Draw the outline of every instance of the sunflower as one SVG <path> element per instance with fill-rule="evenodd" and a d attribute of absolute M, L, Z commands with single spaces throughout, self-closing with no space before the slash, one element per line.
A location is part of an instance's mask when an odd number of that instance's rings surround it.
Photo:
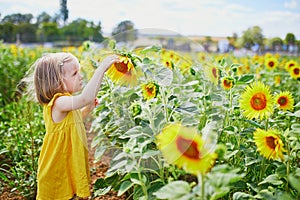
<path fill-rule="evenodd" d="M 221 80 L 221 84 L 224 89 L 226 90 L 230 90 L 234 85 L 234 79 L 230 77 L 223 77 Z"/>
<path fill-rule="evenodd" d="M 167 67 L 171 69 L 174 69 L 174 66 L 180 61 L 180 57 L 176 54 L 176 52 L 169 50 L 164 49 L 162 52 L 161 57 L 162 55 L 161 60 L 162 64 Z"/>
<path fill-rule="evenodd" d="M 206 78 L 210 81 L 215 85 L 217 85 L 219 80 L 219 70 L 216 66 L 212 65 L 206 65 L 204 69 L 204 71 Z"/>
<path fill-rule="evenodd" d="M 264 118 L 269 116 L 273 112 L 273 108 L 274 102 L 273 102 L 269 87 L 260 82 L 255 82 L 250 85 L 251 86 L 248 85 L 245 90 L 240 99 L 240 108 L 245 111 L 243 111 L 243 113 L 248 119 L 257 118 L 263 119 Z"/>
<path fill-rule="evenodd" d="M 275 100 L 278 105 L 279 105 L 279 109 L 284 110 L 290 110 L 292 111 L 294 107 L 293 108 L 294 102 L 294 100 L 291 93 L 288 91 L 284 91 L 286 92 L 281 92 L 277 95 L 275 96 Z"/>
<path fill-rule="evenodd" d="M 289 72 L 292 78 L 297 79 L 297 81 L 300 77 L 300 67 L 298 66 L 294 66 L 290 68 Z"/>
<path fill-rule="evenodd" d="M 274 82 L 275 86 L 279 86 L 281 82 L 281 77 L 278 75 L 277 74 L 274 78 Z"/>
<path fill-rule="evenodd" d="M 288 63 L 287 61 L 284 67 L 287 71 L 291 70 L 289 69 L 295 66 L 297 66 L 297 62 L 293 60 L 289 60 Z"/>
<path fill-rule="evenodd" d="M 159 86 L 156 84 L 152 82 L 148 82 L 150 83 L 143 84 L 142 87 L 142 92 L 144 99 L 149 100 L 156 97 L 159 91 Z"/>
<path fill-rule="evenodd" d="M 174 68 L 174 64 L 171 59 L 167 58 L 163 58 L 162 60 L 162 64 L 167 67 L 167 68 L 172 69 Z"/>
<path fill-rule="evenodd" d="M 182 73 L 187 73 L 190 69 L 192 65 L 191 62 L 187 61 L 183 61 L 182 63 L 181 61 L 179 67 Z"/>
<path fill-rule="evenodd" d="M 283 153 L 285 150 L 283 146 L 284 146 L 279 133 L 277 130 L 270 130 L 266 131 L 261 129 L 257 129 L 253 134 L 254 136 L 254 141 L 257 147 L 257 151 L 259 151 L 262 156 L 268 159 L 276 159 L 281 158 L 279 159 L 283 160 Z"/>
<path fill-rule="evenodd" d="M 126 56 L 120 56 L 119 60 L 121 60 L 119 62 L 115 63 L 108 69 L 107 74 L 110 79 L 114 82 L 121 85 L 127 85 L 134 86 L 137 84 L 139 75 L 140 75 L 140 71 L 135 68 L 130 58 Z"/>
<path fill-rule="evenodd" d="M 276 68 L 278 64 L 278 60 L 274 57 L 269 57 L 268 59 L 267 57 L 264 63 L 267 68 L 268 69 L 272 70 Z"/>
<path fill-rule="evenodd" d="M 204 142 L 201 136 L 198 134 L 196 129 L 194 128 L 182 126 L 182 125 L 178 123 L 176 124 L 171 124 L 165 127 L 159 135 L 157 135 L 157 144 L 159 149 L 162 153 L 168 163 L 177 165 L 178 167 L 182 168 L 188 172 L 196 175 L 200 173 L 204 174 L 209 171 L 213 164 L 217 156 L 214 152 L 211 152 L 204 147 Z"/>

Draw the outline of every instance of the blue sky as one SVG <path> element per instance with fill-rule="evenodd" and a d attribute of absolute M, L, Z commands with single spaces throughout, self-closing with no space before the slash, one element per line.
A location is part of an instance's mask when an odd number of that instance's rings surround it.
<path fill-rule="evenodd" d="M 283 40 L 288 32 L 295 34 L 297 40 L 300 40 L 300 0 L 250 0 L 252 1 L 241 0 L 150 0 L 68 0 L 69 17 L 69 21 L 79 18 L 83 18 L 96 23 L 101 22 L 102 27 L 104 34 L 110 34 L 114 28 L 123 20 L 129 20 L 133 22 L 136 29 L 141 29 L 150 28 L 168 30 L 178 33 L 185 36 L 193 35 L 212 36 L 231 36 L 236 32 L 240 37 L 243 32 L 249 28 L 257 25 L 262 28 L 264 36 L 269 38 L 274 37 L 281 37 Z M 59 0 L 0 0 L 0 9 L 1 17 L 15 13 L 32 13 L 35 17 L 39 14 L 44 11 L 52 16 L 59 11 Z"/>

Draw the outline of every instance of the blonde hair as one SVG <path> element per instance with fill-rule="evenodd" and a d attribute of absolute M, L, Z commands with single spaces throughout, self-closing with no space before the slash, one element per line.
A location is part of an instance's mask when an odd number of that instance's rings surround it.
<path fill-rule="evenodd" d="M 27 93 L 29 97 L 34 97 L 39 103 L 43 105 L 49 103 L 53 97 L 57 93 L 64 92 L 63 73 L 63 69 L 64 63 L 71 61 L 75 57 L 70 53 L 61 52 L 59 53 L 48 53 L 44 55 L 40 58 L 34 63 L 26 76 L 23 81 L 27 83 Z"/>

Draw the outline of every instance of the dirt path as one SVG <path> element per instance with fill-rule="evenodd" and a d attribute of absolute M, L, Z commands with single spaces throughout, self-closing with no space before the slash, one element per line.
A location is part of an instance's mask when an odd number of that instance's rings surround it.
<path fill-rule="evenodd" d="M 105 176 L 105 174 L 109 166 L 110 158 L 104 155 L 100 161 L 95 163 L 94 162 L 94 151 L 90 146 L 92 139 L 94 136 L 94 134 L 92 133 L 88 133 L 89 153 L 89 160 L 91 171 L 91 193 L 93 193 L 93 187 L 98 178 L 104 178 Z M 124 200 L 127 198 L 123 195 L 124 196 L 117 196 L 117 192 L 113 191 L 111 191 L 105 195 L 98 197 L 93 198 L 93 200 Z"/>

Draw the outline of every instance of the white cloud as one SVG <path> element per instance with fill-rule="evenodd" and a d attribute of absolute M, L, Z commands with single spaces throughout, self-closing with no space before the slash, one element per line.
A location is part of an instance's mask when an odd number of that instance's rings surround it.
<path fill-rule="evenodd" d="M 284 7 L 291 9 L 295 9 L 295 8 L 299 7 L 299 0 L 291 0 L 290 2 L 286 2 L 284 3 Z"/>

